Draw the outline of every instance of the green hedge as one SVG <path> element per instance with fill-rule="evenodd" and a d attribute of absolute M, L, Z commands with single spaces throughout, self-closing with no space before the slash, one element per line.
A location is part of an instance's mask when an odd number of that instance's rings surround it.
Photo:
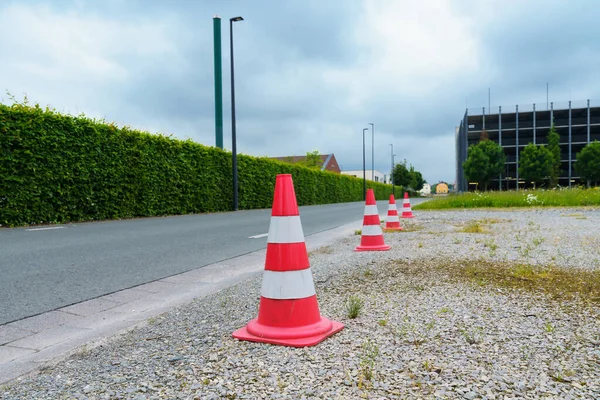
<path fill-rule="evenodd" d="M 0 226 L 14 226 L 42 223 L 55 223 L 225 211 L 232 210 L 231 153 L 217 148 L 204 146 L 189 140 L 184 141 L 161 135 L 146 133 L 80 116 L 63 115 L 49 109 L 25 104 L 0 105 Z M 362 180 L 349 176 L 320 171 L 268 159 L 239 155 L 239 209 L 271 208 L 276 173 L 292 173 L 299 205 L 362 201 Z M 392 186 L 368 181 L 368 187 L 373 188 L 378 199 L 388 199 Z M 396 197 L 403 195 L 402 188 L 396 187 Z"/>

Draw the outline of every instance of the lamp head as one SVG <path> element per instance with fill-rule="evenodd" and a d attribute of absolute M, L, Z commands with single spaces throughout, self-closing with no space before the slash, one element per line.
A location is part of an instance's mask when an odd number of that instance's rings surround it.
<path fill-rule="evenodd" d="M 243 21 L 243 18 L 240 16 L 236 16 L 238 17 L 234 17 L 229 20 L 233 22 Z"/>

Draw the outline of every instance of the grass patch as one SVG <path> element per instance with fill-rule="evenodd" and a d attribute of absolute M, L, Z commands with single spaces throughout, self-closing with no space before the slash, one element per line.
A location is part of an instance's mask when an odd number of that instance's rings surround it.
<path fill-rule="evenodd" d="M 593 271 L 573 268 L 565 268 L 553 266 L 537 266 L 516 263 L 484 261 L 466 261 L 447 268 L 448 273 L 457 277 L 468 279 L 479 285 L 483 283 L 488 284 L 494 284 L 499 286 L 536 291 L 542 291 L 557 299 L 572 299 L 576 298 L 595 303 L 600 303 L 600 270 Z"/>
<path fill-rule="evenodd" d="M 470 233 L 485 233 L 486 231 L 484 225 L 479 221 L 469 221 L 464 227 L 459 230 L 459 232 Z"/>
<path fill-rule="evenodd" d="M 600 206 L 600 188 L 595 188 L 591 189 L 571 189 L 549 190 L 528 190 L 493 192 L 472 192 L 459 194 L 441 198 L 435 198 L 411 207 L 415 210 L 440 209 L 465 208 L 480 208 L 533 207 L 567 207 L 590 206 Z"/>

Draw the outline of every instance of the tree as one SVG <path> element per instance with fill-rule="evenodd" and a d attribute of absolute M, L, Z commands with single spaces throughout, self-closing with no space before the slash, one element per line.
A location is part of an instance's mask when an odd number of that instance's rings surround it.
<path fill-rule="evenodd" d="M 320 153 L 318 150 L 313 150 L 315 151 L 311 151 L 307 152 L 305 160 L 301 162 L 301 164 L 309 168 L 319 169 L 323 166 L 323 161 L 321 160 Z"/>
<path fill-rule="evenodd" d="M 587 181 L 589 188 L 591 180 L 596 186 L 600 180 L 600 142 L 594 141 L 583 148 L 576 156 L 576 161 L 574 165 L 574 169 L 581 177 Z"/>
<path fill-rule="evenodd" d="M 463 164 L 464 173 L 468 180 L 478 182 L 478 185 L 483 186 L 483 190 L 487 190 L 488 185 L 490 180 L 498 176 L 503 170 L 506 157 L 501 146 L 490 140 L 483 140 L 478 143 L 470 146 L 468 152 L 467 158 Z"/>
<path fill-rule="evenodd" d="M 391 175 L 391 178 L 395 185 L 399 185 L 405 188 L 409 187 L 416 191 L 421 190 L 426 182 L 423 177 L 420 171 L 415 170 L 414 166 L 411 163 L 410 167 L 407 167 L 407 162 L 405 159 L 404 162 L 400 164 L 395 165 Z"/>
<path fill-rule="evenodd" d="M 530 142 L 520 153 L 519 168 L 519 175 L 526 181 L 534 182 L 535 186 L 539 185 L 547 177 L 553 172 L 553 154 L 547 147 L 542 145 L 538 146 Z"/>
<path fill-rule="evenodd" d="M 411 180 L 410 170 L 406 166 L 406 160 L 402 163 L 396 164 L 392 175 L 394 184 L 407 188 L 406 187 L 410 186 Z"/>
<path fill-rule="evenodd" d="M 409 172 L 410 176 L 410 186 L 413 190 L 418 191 L 422 189 L 425 182 L 420 172 L 415 170 L 413 166 L 411 165 Z"/>
<path fill-rule="evenodd" d="M 553 123 L 550 130 L 548 133 L 547 140 L 548 138 L 548 144 L 547 148 L 550 152 L 552 156 L 552 167 L 551 171 L 549 175 L 550 181 L 550 187 L 556 187 L 558 183 L 558 178 L 560 175 L 561 153 L 559 144 L 560 140 L 560 137 L 555 128 Z"/>

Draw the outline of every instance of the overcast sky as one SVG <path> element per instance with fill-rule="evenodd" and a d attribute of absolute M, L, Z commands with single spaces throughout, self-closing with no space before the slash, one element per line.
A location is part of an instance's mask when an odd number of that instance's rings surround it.
<path fill-rule="evenodd" d="M 81 113 L 148 131 L 169 133 L 210 146 L 215 145 L 214 122 L 213 15 L 222 16 L 224 119 L 224 146 L 231 150 L 229 42 L 229 18 L 240 15 L 246 20 L 234 24 L 234 39 L 238 152 L 260 156 L 300 155 L 315 149 L 323 153 L 334 153 L 342 169 L 362 169 L 362 129 L 375 123 L 375 168 L 387 174 L 390 168 L 390 142 L 398 162 L 406 158 L 431 183 L 455 180 L 454 130 L 466 109 L 487 106 L 490 87 L 492 108 L 546 102 L 546 82 L 549 82 L 550 101 L 600 99 L 600 30 L 598 1 L 487 0 L 283 0 L 0 0 L 0 80 L 2 103 L 10 102 L 5 92 L 73 114 Z M 371 164 L 371 131 L 367 133 L 367 169 Z"/>

